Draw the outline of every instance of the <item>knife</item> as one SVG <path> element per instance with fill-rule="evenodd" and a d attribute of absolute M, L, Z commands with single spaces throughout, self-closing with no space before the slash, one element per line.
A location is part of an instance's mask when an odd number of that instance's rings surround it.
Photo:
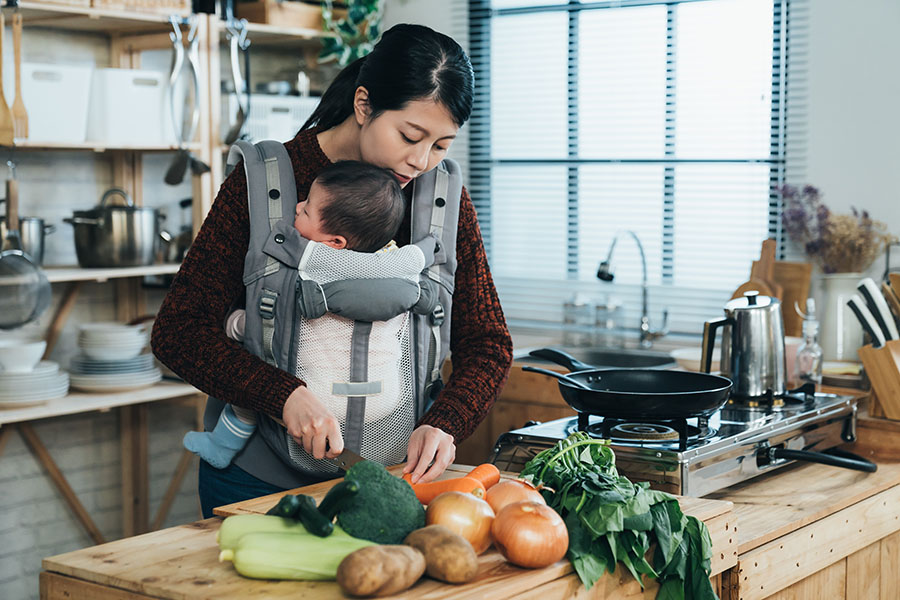
<path fill-rule="evenodd" d="M 869 309 L 883 333 L 886 340 L 895 340 L 900 338 L 900 334 L 895 323 L 889 307 L 873 279 L 867 277 L 860 281 L 857 288 Z"/>
<path fill-rule="evenodd" d="M 867 307 L 862 297 L 858 294 L 854 294 L 846 304 L 856 316 L 864 330 L 869 334 L 873 341 L 873 347 L 880 348 L 885 345 L 886 341 L 881 329 L 876 322 L 875 318 Z"/>
<path fill-rule="evenodd" d="M 344 471 L 348 470 L 354 465 L 367 459 L 346 448 L 339 455 L 333 458 L 326 457 L 326 460 L 334 464 Z"/>

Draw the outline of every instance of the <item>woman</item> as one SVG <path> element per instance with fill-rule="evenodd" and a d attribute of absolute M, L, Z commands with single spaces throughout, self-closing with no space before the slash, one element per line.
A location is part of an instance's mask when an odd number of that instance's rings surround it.
<path fill-rule="evenodd" d="M 315 176 L 328 164 L 341 160 L 362 160 L 391 170 L 409 197 L 410 182 L 438 165 L 472 110 L 474 79 L 468 56 L 452 39 L 421 25 L 397 25 L 386 32 L 371 54 L 346 67 L 328 88 L 314 114 L 294 139 L 285 144 L 294 168 L 298 198 L 304 199 Z M 343 448 L 339 424 L 319 400 L 295 376 L 268 365 L 227 338 L 222 325 L 231 306 L 245 294 L 241 276 L 250 236 L 245 173 L 240 167 L 227 177 L 159 312 L 152 334 L 152 349 L 159 359 L 190 383 L 219 400 L 259 411 L 283 420 L 289 434 L 313 457 L 336 456 Z M 511 361 L 512 344 L 490 275 L 472 201 L 463 187 L 457 237 L 457 267 L 451 318 L 452 377 L 408 438 L 406 471 L 414 482 L 434 480 L 455 458 L 455 442 L 466 438 L 484 418 L 506 379 Z M 220 471 L 201 461 L 199 489 L 205 517 L 217 506 L 283 490 L 233 464 Z M 396 241 L 401 245 L 409 244 L 409 213 Z"/>

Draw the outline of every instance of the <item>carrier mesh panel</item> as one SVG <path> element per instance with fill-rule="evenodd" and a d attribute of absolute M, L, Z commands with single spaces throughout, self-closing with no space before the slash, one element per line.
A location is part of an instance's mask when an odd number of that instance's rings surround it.
<path fill-rule="evenodd" d="M 305 279 L 311 279 L 323 284 L 340 280 L 397 277 L 418 281 L 419 274 L 424 269 L 425 259 L 423 253 L 418 247 L 411 245 L 385 252 L 365 253 L 334 249 L 324 244 L 312 243 L 300 262 L 300 275 Z"/>
<path fill-rule="evenodd" d="M 388 466 L 402 462 L 406 453 L 407 442 L 414 425 L 414 397 L 412 379 L 412 362 L 410 352 L 410 313 L 404 313 L 392 319 L 374 323 L 371 331 L 368 361 L 368 381 L 382 381 L 382 393 L 366 397 L 365 424 L 362 435 L 360 455 Z M 327 407 L 340 423 L 342 436 L 346 434 L 347 397 L 332 395 L 332 382 L 350 382 L 350 352 L 354 321 L 334 315 L 326 315 L 317 319 L 300 319 L 298 323 L 299 336 L 296 374 Z M 335 472 L 336 468 L 328 461 L 314 459 L 286 433 L 291 458 L 302 469 L 317 472 Z"/>

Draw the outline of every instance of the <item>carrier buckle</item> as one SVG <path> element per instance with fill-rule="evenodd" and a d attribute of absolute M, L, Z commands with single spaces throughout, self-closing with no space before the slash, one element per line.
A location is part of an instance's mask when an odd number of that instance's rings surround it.
<path fill-rule="evenodd" d="M 445 312 L 443 307 L 441 303 L 437 303 L 430 316 L 432 325 L 436 326 L 440 326 L 443 324 L 445 317 Z"/>
<path fill-rule="evenodd" d="M 267 320 L 274 319 L 275 315 L 275 310 L 277 295 L 271 292 L 263 291 L 260 299 L 259 308 L 259 312 L 262 318 Z"/>

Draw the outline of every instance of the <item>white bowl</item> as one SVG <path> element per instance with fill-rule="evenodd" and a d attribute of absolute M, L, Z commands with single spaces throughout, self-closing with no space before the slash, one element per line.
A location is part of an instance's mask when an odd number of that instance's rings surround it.
<path fill-rule="evenodd" d="M 40 361 L 46 349 L 46 341 L 8 340 L 0 340 L 0 367 L 4 372 L 13 373 L 26 373 L 31 372 Z"/>
<path fill-rule="evenodd" d="M 679 366 L 683 369 L 690 371 L 700 372 L 702 367 L 701 363 L 702 351 L 701 347 L 689 347 L 672 350 L 670 354 Z M 713 352 L 711 370 L 719 372 L 720 352 L 719 348 L 715 348 Z"/>

